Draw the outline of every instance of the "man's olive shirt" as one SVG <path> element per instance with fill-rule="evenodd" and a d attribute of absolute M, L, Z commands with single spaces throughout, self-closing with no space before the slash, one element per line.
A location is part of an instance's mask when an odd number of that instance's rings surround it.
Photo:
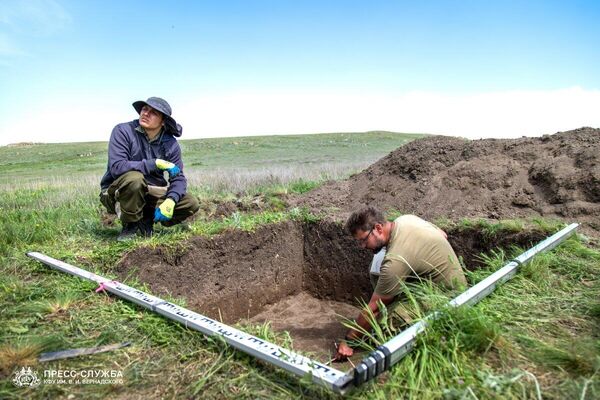
<path fill-rule="evenodd" d="M 412 281 L 420 279 L 428 279 L 436 283 L 440 283 L 448 287 L 452 287 L 456 284 L 467 284 L 456 254 L 442 232 L 432 224 L 414 215 L 404 215 L 394 221 L 395 225 L 391 233 L 390 239 L 387 245 L 387 250 L 381 266 L 380 274 L 375 287 L 374 293 L 383 296 L 399 296 L 402 292 L 401 281 Z"/>

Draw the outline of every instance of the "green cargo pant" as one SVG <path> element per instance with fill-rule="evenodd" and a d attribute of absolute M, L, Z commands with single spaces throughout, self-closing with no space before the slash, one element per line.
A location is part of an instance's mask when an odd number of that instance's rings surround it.
<path fill-rule="evenodd" d="M 149 194 L 149 188 L 142 173 L 135 171 L 130 171 L 117 178 L 108 188 L 100 193 L 100 201 L 106 208 L 109 213 L 116 214 L 120 218 L 123 223 L 129 223 L 136 222 L 144 218 L 153 218 L 155 208 L 163 202 L 166 198 L 166 193 L 160 197 Z M 199 204 L 196 198 L 186 193 L 175 206 L 172 219 L 161 223 L 165 226 L 170 226 L 178 224 L 198 211 Z"/>

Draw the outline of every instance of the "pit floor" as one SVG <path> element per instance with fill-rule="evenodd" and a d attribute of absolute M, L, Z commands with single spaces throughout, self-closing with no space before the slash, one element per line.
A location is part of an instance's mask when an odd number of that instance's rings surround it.
<path fill-rule="evenodd" d="M 288 331 L 293 341 L 293 349 L 321 362 L 328 362 L 332 359 L 335 352 L 335 343 L 344 337 L 347 329 L 341 323 L 343 317 L 353 319 L 357 317 L 359 312 L 358 308 L 346 303 L 329 300 L 320 300 L 305 292 L 290 296 L 274 304 L 268 306 L 260 313 L 249 319 L 250 323 L 262 323 L 269 321 L 273 330 L 278 331 Z M 351 363 L 335 363 L 334 368 L 339 369 Z M 364 357 L 364 353 L 352 357 L 353 363 L 357 358 L 359 362 Z"/>

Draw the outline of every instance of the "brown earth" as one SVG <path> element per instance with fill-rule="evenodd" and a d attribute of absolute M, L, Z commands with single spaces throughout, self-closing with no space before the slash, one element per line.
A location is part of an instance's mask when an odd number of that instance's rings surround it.
<path fill-rule="evenodd" d="M 325 362 L 334 352 L 334 343 L 345 336 L 346 329 L 342 323 L 343 318 L 355 318 L 359 312 L 359 308 L 347 303 L 331 300 L 324 300 L 318 299 L 307 292 L 301 292 L 298 294 L 290 296 L 275 304 L 268 306 L 265 310 L 251 318 L 250 322 L 257 323 L 270 322 L 272 328 L 277 331 L 287 331 L 293 337 L 293 347 L 313 354 Z M 329 354 L 326 353 L 329 348 Z"/>
<path fill-rule="evenodd" d="M 255 314 L 268 304 L 272 304 L 283 297 L 298 293 L 302 288 L 303 258 L 302 228 L 290 222 L 261 228 L 254 233 L 249 232 L 229 231 L 211 238 L 195 237 L 185 244 L 185 248 L 172 250 L 159 247 L 154 249 L 140 248 L 127 255 L 119 266 L 117 271 L 122 277 L 132 275 L 142 282 L 149 284 L 153 292 L 162 295 L 170 294 L 175 297 L 186 298 L 188 308 L 201 311 L 205 315 L 230 323 Z"/>
<path fill-rule="evenodd" d="M 331 354 L 334 342 L 344 336 L 344 329 L 339 322 L 340 317 L 356 318 L 358 298 L 365 300 L 370 293 L 370 283 L 364 268 L 370 261 L 370 253 L 357 247 L 343 231 L 341 225 L 333 223 L 308 223 L 286 222 L 262 227 L 253 232 L 229 231 L 211 238 L 195 237 L 179 249 L 157 248 L 140 248 L 126 255 L 115 269 L 123 283 L 133 278 L 148 285 L 153 293 L 160 296 L 170 296 L 186 299 L 186 307 L 229 324 L 246 321 L 255 322 L 271 321 L 274 329 L 289 329 L 296 349 L 315 353 L 324 361 Z"/>
<path fill-rule="evenodd" d="M 435 136 L 413 141 L 392 152 L 362 172 L 340 182 L 330 182 L 304 195 L 289 199 L 290 206 L 306 206 L 315 212 L 342 220 L 352 211 L 366 205 L 374 205 L 383 210 L 395 210 L 405 213 L 412 213 L 429 220 L 444 217 L 454 221 L 466 217 L 479 217 L 495 219 L 505 219 L 529 217 L 543 217 L 583 223 L 583 230 L 596 236 L 600 233 L 600 129 L 581 128 L 576 130 L 536 138 L 468 140 L 454 137 Z"/>

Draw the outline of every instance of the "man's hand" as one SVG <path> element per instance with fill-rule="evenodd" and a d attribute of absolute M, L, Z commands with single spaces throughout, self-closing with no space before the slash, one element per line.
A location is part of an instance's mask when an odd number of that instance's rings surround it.
<path fill-rule="evenodd" d="M 334 358 L 337 361 L 345 361 L 349 356 L 350 358 L 353 354 L 353 350 L 345 341 L 341 341 L 337 347 L 337 351 Z"/>
<path fill-rule="evenodd" d="M 379 295 L 374 292 L 367 306 L 369 307 L 373 315 L 377 319 L 380 314 L 379 303 L 383 303 L 383 305 L 390 305 L 396 297 L 392 296 Z M 343 361 L 353 355 L 353 349 L 344 341 L 340 342 L 334 359 L 337 361 Z M 362 311 L 356 320 L 356 324 L 365 330 L 369 330 L 372 329 L 371 325 L 365 314 L 365 311 Z M 346 336 L 347 339 L 355 340 L 363 336 L 357 330 L 351 329 Z"/>
<path fill-rule="evenodd" d="M 165 160 L 160 159 L 156 159 L 156 165 L 159 170 L 165 171 L 165 170 L 169 173 L 169 177 L 172 178 L 178 175 L 181 171 L 179 167 L 175 164 Z"/>
<path fill-rule="evenodd" d="M 164 222 L 168 221 L 172 218 L 175 205 L 175 201 L 168 197 L 160 206 L 156 207 L 155 211 L 154 222 Z"/>

